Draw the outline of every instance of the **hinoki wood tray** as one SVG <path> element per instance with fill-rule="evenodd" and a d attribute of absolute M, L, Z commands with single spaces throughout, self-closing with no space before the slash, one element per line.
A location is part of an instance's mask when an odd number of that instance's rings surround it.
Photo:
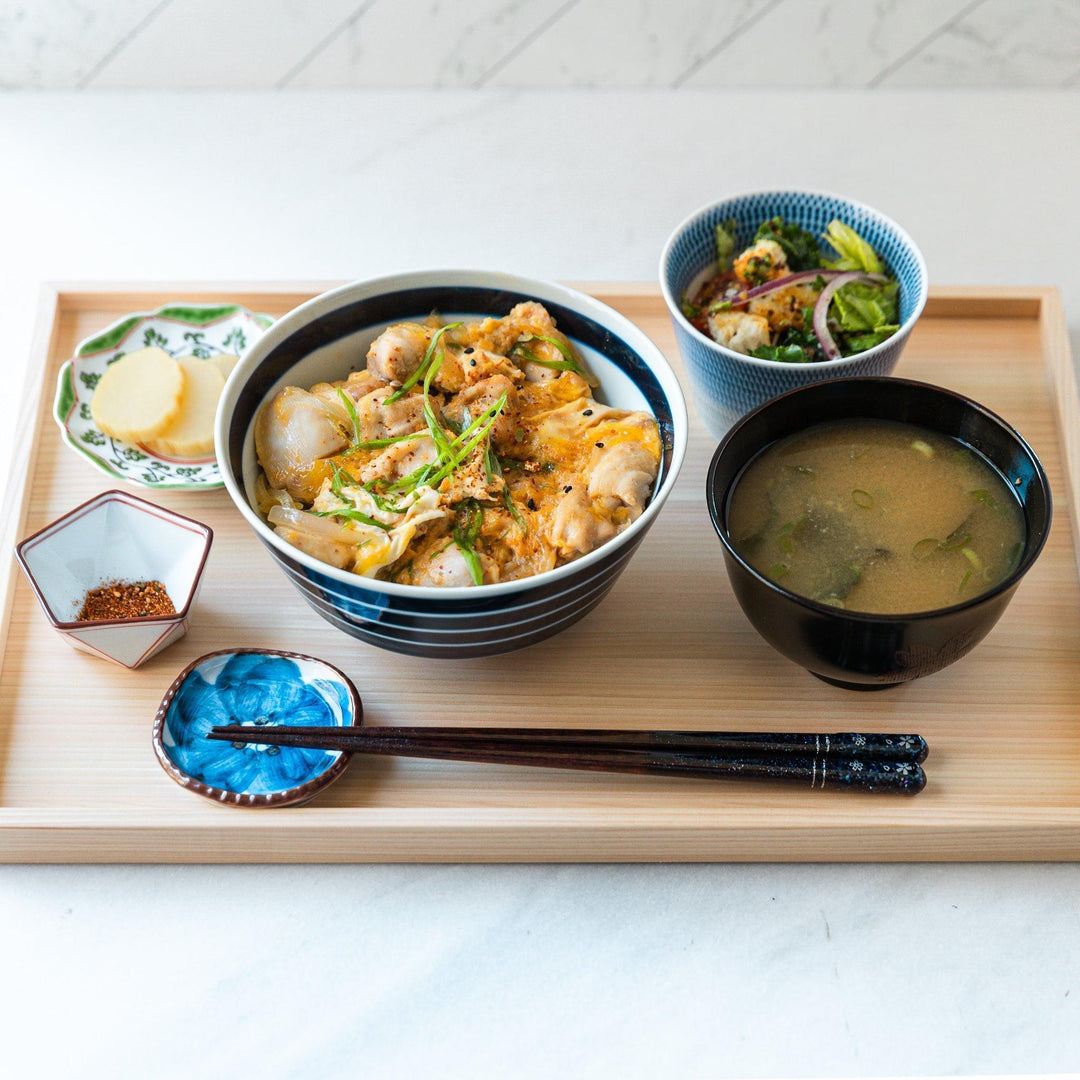
<path fill-rule="evenodd" d="M 34 349 L 5 521 L 6 582 L 0 623 L 0 860 L 25 862 L 666 861 L 1044 860 L 1080 858 L 1080 590 L 1076 547 L 1080 414 L 1060 301 L 1054 289 L 949 288 L 935 290 L 896 372 L 960 390 L 1002 414 L 1029 439 L 1046 464 L 1057 502 L 1050 542 L 996 629 L 971 655 L 937 675 L 879 693 L 858 694 L 826 686 L 774 653 L 753 631 L 732 598 L 703 499 L 705 474 L 713 445 L 695 419 L 685 467 L 675 493 L 612 594 L 587 618 L 555 639 L 508 657 L 452 663 L 387 654 L 338 633 L 309 610 L 243 523 L 224 492 L 152 492 L 150 499 L 212 525 L 216 536 L 189 636 L 132 673 L 70 649 L 48 625 L 9 554 L 13 543 L 112 483 L 62 443 L 49 411 L 58 369 L 79 340 L 125 312 L 150 309 L 170 300 L 234 301 L 277 316 L 321 289 L 311 286 L 69 286 L 46 292 Z M 343 779 L 305 808 L 256 811 L 218 806 L 178 788 L 159 768 L 149 742 L 156 707 L 177 672 L 200 654 L 229 646 L 273 647 L 318 655 L 349 673 L 363 696 L 368 722 L 382 724 L 466 723 L 828 731 L 918 731 L 931 743 L 927 790 L 914 799 L 760 785 L 355 757 Z M 666 311 L 653 286 L 597 285 L 590 290 L 635 320 L 682 371 Z"/>

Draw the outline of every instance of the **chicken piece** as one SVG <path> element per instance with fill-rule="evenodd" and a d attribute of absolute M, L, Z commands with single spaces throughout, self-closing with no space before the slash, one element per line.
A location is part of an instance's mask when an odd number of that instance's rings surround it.
<path fill-rule="evenodd" d="M 495 419 L 490 431 L 491 444 L 501 451 L 515 447 L 514 434 L 518 426 L 517 411 L 517 392 L 515 386 L 505 375 L 495 374 L 463 390 L 450 399 L 445 409 L 446 415 L 464 429 L 467 423 L 475 420 L 495 406 L 502 395 L 506 393 L 506 402 L 502 411 Z"/>
<path fill-rule="evenodd" d="M 444 546 L 418 567 L 412 580 L 412 584 L 443 587 L 464 586 L 471 586 L 475 584 L 469 567 L 461 550 L 456 543 L 450 542 L 448 546 Z M 483 583 L 487 584 L 498 580 L 498 567 L 487 555 L 477 552 L 481 566 Z"/>
<path fill-rule="evenodd" d="M 347 411 L 338 391 L 342 390 L 355 402 L 386 384 L 367 369 L 350 373 L 347 380 L 328 383 L 319 383 L 312 387 L 310 392 L 326 401 L 330 405 L 341 409 L 346 422 L 350 422 Z"/>
<path fill-rule="evenodd" d="M 804 324 L 803 312 L 805 308 L 814 306 L 819 294 L 810 284 L 798 284 L 778 289 L 766 295 L 751 300 L 747 307 L 748 313 L 765 318 L 774 334 L 793 327 L 802 328 Z"/>
<path fill-rule="evenodd" d="M 736 352 L 748 355 L 752 349 L 771 344 L 771 334 L 768 320 L 762 316 L 739 311 L 714 312 L 708 316 L 709 332 L 714 341 Z"/>
<path fill-rule="evenodd" d="M 658 464 L 653 454 L 639 442 L 627 441 L 608 447 L 601 453 L 595 455 L 588 483 L 588 496 L 598 500 L 618 500 L 631 510 L 630 520 L 636 519 L 644 508 L 648 500 L 650 491 L 657 474 Z"/>
<path fill-rule="evenodd" d="M 489 500 L 505 486 L 505 481 L 497 475 L 492 475 L 489 481 L 484 455 L 478 447 L 469 458 L 452 472 L 440 489 L 444 502 L 448 504 L 455 504 L 469 498 L 480 500 Z"/>
<path fill-rule="evenodd" d="M 735 276 L 746 286 L 755 286 L 788 274 L 789 270 L 786 254 L 780 244 L 773 240 L 761 239 L 745 250 L 735 259 L 733 267 Z"/>
<path fill-rule="evenodd" d="M 423 414 L 424 397 L 420 394 L 409 394 L 387 405 L 386 400 L 393 392 L 389 386 L 384 386 L 366 395 L 357 402 L 356 407 L 361 437 L 364 441 L 397 436 L 423 430 L 427 427 Z"/>
<path fill-rule="evenodd" d="M 558 331 L 554 320 L 548 311 L 538 301 L 528 301 L 517 304 L 491 333 L 491 349 L 507 355 L 522 334 L 532 334 L 542 337 L 551 337 L 566 341 L 565 336 Z"/>
<path fill-rule="evenodd" d="M 412 323 L 400 323 L 387 328 L 372 342 L 367 354 L 367 370 L 384 382 L 400 385 L 417 370 L 436 329 Z"/>
<path fill-rule="evenodd" d="M 560 556 L 567 559 L 572 559 L 590 552 L 613 537 L 618 529 L 609 519 L 595 513 L 585 492 L 576 488 L 560 501 L 552 517 L 549 535 L 550 541 L 557 549 Z"/>
<path fill-rule="evenodd" d="M 474 385 L 496 375 L 500 376 L 515 384 L 521 383 L 525 377 L 524 372 L 512 361 L 505 356 L 478 347 L 468 346 L 462 349 L 448 348 L 443 351 L 443 360 L 433 379 L 433 384 L 437 389 L 446 393 L 456 393 L 469 386 Z"/>
<path fill-rule="evenodd" d="M 272 488 L 285 488 L 294 499 L 311 502 L 332 470 L 326 459 L 350 445 L 351 427 L 341 421 L 341 413 L 329 403 L 316 395 L 296 387 L 286 387 L 261 409 L 256 419 L 254 437 L 257 457 Z"/>
<path fill-rule="evenodd" d="M 363 483 L 378 478 L 402 478 L 424 465 L 436 461 L 438 456 L 434 443 L 430 437 L 425 435 L 414 440 L 409 440 L 390 446 L 374 456 L 353 474 Z"/>

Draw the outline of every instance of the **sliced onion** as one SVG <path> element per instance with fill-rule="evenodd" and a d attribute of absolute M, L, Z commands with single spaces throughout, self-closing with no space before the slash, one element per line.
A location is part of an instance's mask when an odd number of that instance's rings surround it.
<path fill-rule="evenodd" d="M 868 281 L 876 283 L 884 283 L 887 279 L 884 275 L 870 274 L 860 271 L 845 271 L 834 276 L 820 293 L 815 304 L 813 316 L 813 330 L 827 359 L 832 360 L 840 357 L 840 351 L 828 328 L 827 322 L 829 306 L 835 293 L 846 284 L 855 281 Z"/>
<path fill-rule="evenodd" d="M 741 306 L 752 300 L 786 287 L 820 278 L 827 280 L 840 275 L 843 271 L 824 269 L 816 269 L 790 274 L 755 287 L 745 292 L 738 293 L 731 297 L 722 298 L 714 303 L 729 303 L 732 307 Z"/>

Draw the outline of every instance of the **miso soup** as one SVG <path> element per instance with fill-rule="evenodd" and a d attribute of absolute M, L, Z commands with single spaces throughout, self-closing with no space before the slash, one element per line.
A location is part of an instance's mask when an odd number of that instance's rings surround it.
<path fill-rule="evenodd" d="M 1018 564 L 1026 539 L 1023 513 L 1014 490 L 984 458 L 957 441 L 914 425 L 882 420 L 844 420 L 817 425 L 768 447 L 751 462 L 734 486 L 728 509 L 728 535 L 736 551 L 757 570 L 791 591 L 822 603 L 866 613 L 910 613 L 941 608 L 972 599 L 1005 579 Z"/>

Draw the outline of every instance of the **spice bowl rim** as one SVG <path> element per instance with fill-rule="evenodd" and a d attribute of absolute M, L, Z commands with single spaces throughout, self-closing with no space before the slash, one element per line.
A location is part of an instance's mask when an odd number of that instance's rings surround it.
<path fill-rule="evenodd" d="M 158 623 L 179 622 L 188 618 L 198 591 L 198 585 L 207 561 L 213 538 L 213 529 L 204 523 L 156 504 L 120 489 L 108 489 L 86 500 L 17 543 L 15 547 L 15 556 L 49 623 L 61 632 L 89 628 L 139 626 Z M 137 616 L 90 620 L 62 620 L 57 618 L 23 552 L 71 519 L 83 516 L 97 505 L 117 499 L 145 512 L 149 512 L 171 524 L 202 535 L 202 552 L 188 587 L 184 605 L 172 614 Z"/>

